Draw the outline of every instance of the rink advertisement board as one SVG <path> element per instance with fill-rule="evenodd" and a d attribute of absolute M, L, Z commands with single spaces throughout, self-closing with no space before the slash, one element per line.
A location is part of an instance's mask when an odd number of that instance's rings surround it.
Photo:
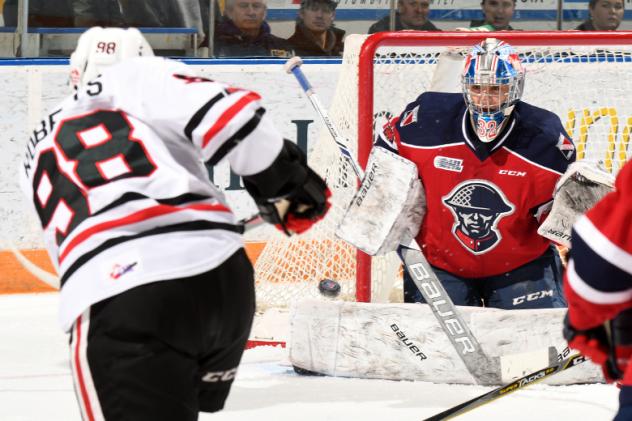
<path fill-rule="evenodd" d="M 25 150 L 26 142 L 32 132 L 37 129 L 45 112 L 53 107 L 72 91 L 68 84 L 67 60 L 30 60 L 26 61 L 14 61 L 14 65 L 0 65 L 0 84 L 4 93 L 4 99 L 0 107 L 0 131 L 3 139 L 0 170 L 0 217 L 4 222 L 0 227 L 0 237 L 21 248 L 42 248 L 41 233 L 34 215 L 19 189 L 17 172 Z M 306 150 L 316 147 L 315 140 L 322 126 L 311 105 L 292 76 L 283 71 L 283 60 L 229 60 L 215 61 L 193 60 L 189 62 L 203 75 L 212 79 L 220 80 L 260 93 L 267 114 L 271 116 L 284 137 L 295 141 Z M 239 177 L 231 173 L 227 163 L 222 163 L 210 173 L 214 183 L 223 189 L 233 209 L 239 218 L 253 215 L 258 210 L 243 188 Z M 315 86 L 325 106 L 329 104 L 335 89 L 340 60 L 311 60 L 302 68 Z M 260 240 L 270 233 L 265 229 L 258 229 L 249 233 L 249 239 Z M 0 243 L 0 250 L 7 248 Z"/>
<path fill-rule="evenodd" d="M 41 233 L 34 215 L 19 189 L 17 176 L 27 140 L 40 123 L 43 115 L 71 92 L 67 79 L 67 60 L 29 60 L 25 61 L 6 61 L 0 67 L 0 84 L 5 95 L 0 108 L 0 132 L 3 136 L 0 172 L 0 217 L 4 222 L 0 227 L 0 237 L 21 248 L 41 248 Z M 259 92 L 266 110 L 284 137 L 295 141 L 310 154 L 323 141 L 331 141 L 318 117 L 294 79 L 283 70 L 283 60 L 193 60 L 189 61 L 202 75 Z M 614 152 L 627 147 L 632 131 L 632 106 L 625 98 L 614 100 L 615 95 L 605 95 L 602 102 L 587 101 L 581 94 L 569 95 L 572 89 L 566 89 L 565 110 L 556 110 L 567 130 L 580 149 L 591 139 L 603 132 L 608 133 L 609 152 L 606 158 L 615 164 L 618 159 Z M 256 212 L 256 207 L 241 185 L 241 181 L 223 162 L 211 172 L 212 181 L 224 191 L 231 206 L 239 218 L 250 216 Z M 333 99 L 341 66 L 340 60 L 308 60 L 302 68 L 318 93 L 324 106 L 328 108 Z M 544 104 L 558 95 L 555 91 L 548 93 L 546 86 L 540 86 L 535 72 L 526 84 L 524 100 L 535 105 Z M 247 240 L 264 241 L 273 229 L 265 228 L 247 232 Z M 629 65 L 624 63 L 611 63 L 607 66 L 623 75 Z M 561 78 L 575 85 L 592 84 L 591 80 Z M 604 63 L 595 62 L 583 65 L 603 69 Z M 413 86 L 409 92 L 414 98 L 420 89 Z M 554 70 L 558 64 L 552 63 L 546 72 Z M 0 243 L 0 249 L 7 248 Z"/>

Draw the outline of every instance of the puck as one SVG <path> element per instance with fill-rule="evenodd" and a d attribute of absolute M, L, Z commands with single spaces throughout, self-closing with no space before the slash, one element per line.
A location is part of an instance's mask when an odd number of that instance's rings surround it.
<path fill-rule="evenodd" d="M 324 295 L 330 297 L 335 297 L 341 292 L 341 287 L 339 283 L 333 280 L 329 279 L 324 279 L 319 282 L 318 287 L 320 292 Z"/>

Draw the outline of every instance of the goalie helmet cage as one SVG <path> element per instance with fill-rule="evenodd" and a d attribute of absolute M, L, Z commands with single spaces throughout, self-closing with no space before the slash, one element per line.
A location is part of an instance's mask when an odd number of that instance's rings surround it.
<path fill-rule="evenodd" d="M 632 32 L 530 32 L 522 31 L 500 32 L 429 32 L 402 31 L 377 33 L 372 35 L 351 35 L 346 38 L 343 58 L 336 89 L 329 111 L 329 116 L 345 138 L 350 140 L 348 148 L 357 155 L 361 165 L 365 166 L 375 135 L 375 129 L 403 110 L 405 105 L 430 88 L 439 55 L 445 53 L 458 62 L 457 73 L 447 76 L 453 80 L 451 92 L 460 92 L 460 64 L 465 53 L 484 38 L 493 37 L 507 42 L 516 48 L 527 70 L 523 100 L 556 113 L 575 143 L 578 158 L 598 163 L 615 174 L 628 157 L 630 132 L 632 128 L 632 65 Z M 370 257 L 356 251 L 335 237 L 334 231 L 357 186 L 354 173 L 341 156 L 329 133 L 323 128 L 310 153 L 310 164 L 325 178 L 333 193 L 332 209 L 325 218 L 304 236 L 285 238 L 276 235 L 267 244 L 256 263 L 258 302 L 260 306 L 287 306 L 296 299 L 319 296 L 317 285 L 321 279 L 333 279 L 341 283 L 342 291 L 340 298 L 365 302 L 388 302 L 393 283 L 401 281 L 401 266 L 395 253 L 382 257 Z M 560 143 L 561 154 L 566 148 Z"/>

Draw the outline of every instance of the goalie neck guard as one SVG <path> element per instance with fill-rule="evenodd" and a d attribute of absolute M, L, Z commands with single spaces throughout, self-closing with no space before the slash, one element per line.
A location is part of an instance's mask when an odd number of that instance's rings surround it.
<path fill-rule="evenodd" d="M 70 57 L 70 84 L 76 89 L 81 87 L 90 80 L 98 76 L 104 68 L 122 61 L 128 58 L 154 55 L 152 48 L 138 29 L 134 28 L 114 28 L 92 27 L 80 36 L 76 49 Z"/>
<path fill-rule="evenodd" d="M 475 46 L 466 58 L 462 76 L 462 85 L 464 97 L 475 132 L 480 140 L 487 143 L 494 141 L 504 127 L 510 116 L 514 106 L 520 99 L 523 94 L 525 70 L 514 48 L 502 41 L 493 38 L 489 38 Z"/>

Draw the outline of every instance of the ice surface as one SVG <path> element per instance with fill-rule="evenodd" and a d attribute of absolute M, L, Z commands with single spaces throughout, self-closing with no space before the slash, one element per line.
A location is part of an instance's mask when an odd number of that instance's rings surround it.
<path fill-rule="evenodd" d="M 475 386 L 449 385 L 420 382 L 352 379 L 324 377 L 306 377 L 295 374 L 288 362 L 287 351 L 281 348 L 259 347 L 245 352 L 239 373 L 223 412 L 215 414 L 201 414 L 200 420 L 234 421 L 249 420 L 294 421 L 351 421 L 420 420 L 485 392 L 490 388 Z M 67 337 L 57 326 L 58 294 L 9 295 L 0 296 L 0 421 L 81 421 L 75 401 L 68 360 Z M 585 420 L 596 421 L 613 419 L 617 407 L 618 389 L 611 385 L 591 385 L 557 386 L 534 385 L 462 416 L 461 420 L 530 420 L 572 421 Z"/>

